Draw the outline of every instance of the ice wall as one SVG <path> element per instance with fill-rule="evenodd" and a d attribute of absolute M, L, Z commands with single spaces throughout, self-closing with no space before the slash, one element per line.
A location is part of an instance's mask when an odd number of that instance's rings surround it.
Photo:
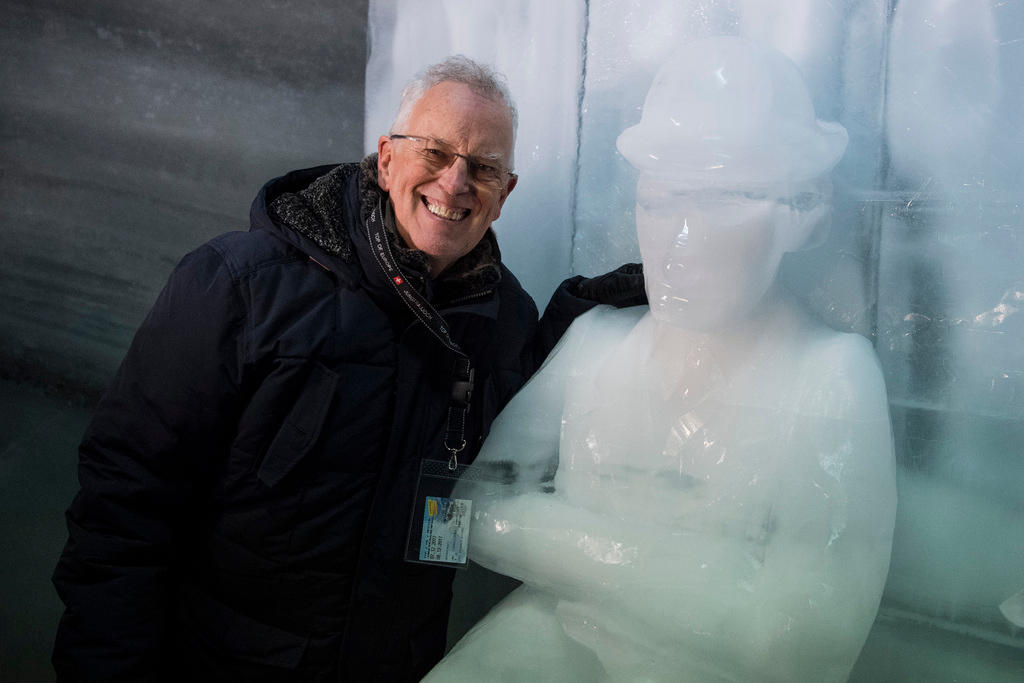
<path fill-rule="evenodd" d="M 879 232 L 878 350 L 885 368 L 904 468 L 901 486 L 902 511 L 888 589 L 892 600 L 962 623 L 1000 623 L 997 605 L 1024 587 L 1024 445 L 1024 241 L 1024 155 L 1024 129 L 1019 118 L 1024 105 L 1024 6 L 1020 3 L 979 3 L 962 0 L 899 0 L 891 21 L 886 128 L 890 165 L 882 197 L 886 204 Z"/>
<path fill-rule="evenodd" d="M 430 35 L 397 41 L 387 23 L 374 23 L 369 74 L 383 51 L 404 54 L 408 70 L 460 48 L 458 30 L 494 45 L 517 39 L 524 50 L 541 49 L 529 36 L 571 35 L 550 44 L 547 56 L 493 62 L 510 76 L 524 117 L 538 99 L 565 96 L 575 136 L 561 148 L 574 159 L 559 158 L 557 194 L 573 193 L 543 213 L 560 226 L 557 232 L 523 213 L 536 200 L 518 188 L 503 216 L 502 247 L 530 290 L 542 305 L 553 282 L 568 272 L 594 273 L 638 257 L 633 230 L 634 173 L 614 149 L 615 136 L 639 119 L 643 96 L 658 65 L 675 43 L 713 34 L 742 35 L 771 43 L 799 64 L 810 86 L 819 117 L 840 121 L 850 133 L 849 151 L 833 175 L 836 190 L 833 229 L 825 245 L 790 257 L 782 273 L 788 285 L 820 317 L 837 328 L 859 332 L 872 340 L 885 370 L 899 462 L 900 503 L 892 563 L 876 639 L 868 643 L 881 665 L 863 664 L 864 680 L 879 680 L 879 672 L 903 671 L 892 658 L 907 657 L 936 633 L 975 637 L 1004 653 L 994 658 L 1024 667 L 1024 640 L 998 606 L 1024 587 L 1024 319 L 1024 128 L 1019 117 L 1024 105 L 1024 3 L 963 0 L 795 0 L 692 0 L 686 1 L 590 0 L 566 16 L 558 9 L 519 3 L 507 30 L 492 10 L 461 2 L 458 25 L 433 12 Z M 421 16 L 416 2 L 373 2 L 370 23 L 380 20 L 383 5 L 391 16 Z M 574 79 L 561 70 L 553 81 L 536 64 L 561 64 L 584 45 Z M 931 667 L 946 676 L 969 669 L 968 648 L 942 646 L 943 652 L 955 652 L 960 664 Z M 553 249 L 568 249 L 564 272 L 554 275 L 551 261 L 536 260 Z M 519 154 L 538 146 L 528 130 L 520 130 Z M 377 98 L 379 76 L 371 81 L 367 101 Z M 517 78 L 532 85 L 526 92 L 515 87 Z M 919 656 L 932 662 L 939 652 Z"/>
<path fill-rule="evenodd" d="M 0 0 L 0 494 L 0 681 L 54 681 L 50 660 L 55 630 L 63 608 L 49 579 L 68 534 L 63 513 L 77 490 L 77 446 L 90 419 L 88 404 L 109 384 L 131 338 L 176 261 L 214 234 L 247 228 L 249 204 L 263 181 L 294 168 L 355 159 L 361 155 L 367 0 L 310 0 L 299 4 L 268 0 L 91 0 Z"/>
<path fill-rule="evenodd" d="M 0 228 L 4 237 L 0 262 L 0 375 L 34 379 L 94 396 L 108 384 L 134 332 L 175 263 L 187 252 L 221 231 L 247 229 L 249 204 L 263 182 L 295 168 L 358 158 L 361 148 L 366 4 L 361 2 L 308 2 L 298 11 L 273 0 L 209 4 L 183 0 L 106 0 L 102 2 L 2 0 L 0 30 Z"/>

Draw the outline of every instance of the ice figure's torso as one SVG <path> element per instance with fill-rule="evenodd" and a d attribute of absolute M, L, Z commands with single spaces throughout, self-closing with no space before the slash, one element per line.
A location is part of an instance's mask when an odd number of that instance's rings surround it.
<path fill-rule="evenodd" d="M 581 373 L 590 379 L 578 381 L 567 388 L 561 444 L 562 463 L 555 484 L 573 504 L 644 519 L 649 523 L 692 529 L 703 527 L 704 511 L 750 477 L 750 473 L 764 470 L 760 464 L 769 454 L 735 438 L 737 431 L 758 433 L 757 442 L 770 442 L 763 430 L 771 424 L 751 425 L 756 421 L 765 422 L 763 412 L 729 405 L 720 368 L 696 335 L 685 340 L 691 345 L 666 363 L 657 363 L 652 354 L 653 328 L 645 319 L 608 353 L 607 359 Z M 582 360 L 586 365 L 597 360 L 594 356 Z M 746 459 L 739 456 L 739 449 L 744 447 Z M 747 422 L 746 429 L 736 422 Z"/>
<path fill-rule="evenodd" d="M 834 470 L 818 460 L 824 440 L 842 435 L 842 423 L 814 393 L 814 385 L 825 380 L 805 328 L 792 326 L 787 333 L 805 336 L 801 354 L 792 354 L 786 340 L 771 339 L 755 347 L 741 359 L 722 360 L 707 335 L 659 327 L 650 315 L 637 319 L 629 333 L 601 348 L 593 342 L 604 335 L 590 327 L 586 350 L 576 348 L 577 360 L 565 397 L 556 488 L 572 504 L 664 527 L 765 541 L 773 525 L 772 509 L 799 495 L 804 512 L 838 488 Z M 602 315 L 624 321 L 640 313 L 605 311 Z M 829 332 L 818 344 L 854 339 Z"/>
<path fill-rule="evenodd" d="M 714 337 L 665 327 L 642 310 L 597 309 L 576 322 L 548 363 L 500 417 L 480 459 L 515 461 L 522 478 L 511 491 L 478 494 L 470 556 L 488 567 L 509 574 L 557 599 L 546 612 L 574 642 L 589 648 L 612 681 L 643 675 L 655 680 L 742 680 L 755 674 L 762 680 L 843 680 L 873 619 L 887 568 L 894 507 L 891 442 L 884 390 L 870 347 L 861 339 L 815 326 L 784 304 L 756 335 L 721 345 Z M 459 647 L 463 658 L 492 633 L 512 628 L 500 605 Z M 526 481 L 546 469 L 539 465 L 557 445 L 558 467 L 552 481 Z"/>

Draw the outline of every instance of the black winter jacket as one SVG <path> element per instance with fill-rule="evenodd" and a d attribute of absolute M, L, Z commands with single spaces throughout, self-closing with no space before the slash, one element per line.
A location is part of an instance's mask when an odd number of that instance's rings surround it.
<path fill-rule="evenodd" d="M 453 570 L 403 561 L 419 464 L 422 458 L 448 459 L 442 444 L 454 356 L 412 317 L 370 255 L 363 221 L 382 195 L 376 185 L 374 156 L 362 163 L 298 171 L 268 183 L 253 205 L 251 232 L 223 234 L 182 259 L 136 336 L 110 390 L 100 404 L 80 448 L 80 490 L 67 514 L 69 539 L 53 578 L 65 606 L 53 658 L 60 680 L 377 681 L 417 680 L 443 655 Z M 422 254 L 400 248 L 403 269 L 432 299 L 477 370 L 462 461 L 472 459 L 496 415 L 575 316 L 592 306 L 562 285 L 539 328 L 534 303 L 500 260 L 490 232 L 477 249 L 450 269 L 455 275 L 433 283 L 416 270 Z"/>

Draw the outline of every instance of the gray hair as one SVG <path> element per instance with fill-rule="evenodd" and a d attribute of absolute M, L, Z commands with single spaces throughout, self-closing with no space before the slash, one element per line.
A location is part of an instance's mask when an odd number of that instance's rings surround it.
<path fill-rule="evenodd" d="M 504 76 L 489 66 L 477 62 L 463 55 L 454 55 L 441 62 L 428 67 L 406 84 L 402 91 L 399 107 L 390 133 L 399 133 L 407 125 L 415 105 L 428 89 L 443 82 L 452 82 L 465 84 L 478 94 L 504 104 L 510 118 L 514 140 L 518 122 L 518 113 L 510 93 Z"/>

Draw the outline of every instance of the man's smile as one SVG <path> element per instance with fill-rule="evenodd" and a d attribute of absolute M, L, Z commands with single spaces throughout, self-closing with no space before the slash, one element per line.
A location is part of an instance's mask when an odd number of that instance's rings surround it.
<path fill-rule="evenodd" d="M 466 218 L 469 214 L 471 210 L 467 209 L 446 206 L 424 196 L 422 199 L 423 204 L 432 215 L 451 221 L 460 221 Z"/>

